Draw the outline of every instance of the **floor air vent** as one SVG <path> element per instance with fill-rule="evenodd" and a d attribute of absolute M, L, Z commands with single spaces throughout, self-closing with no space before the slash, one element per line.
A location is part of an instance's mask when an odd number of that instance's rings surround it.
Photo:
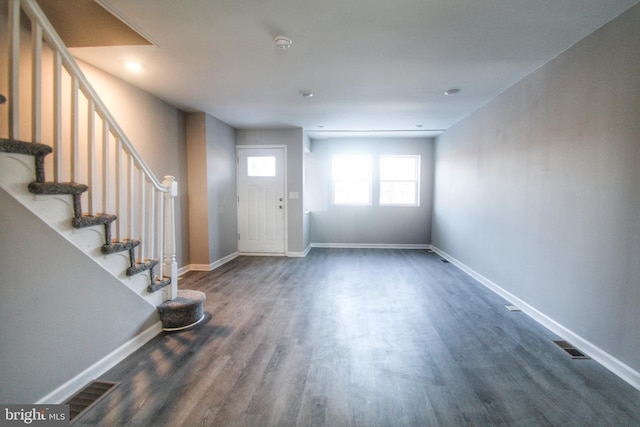
<path fill-rule="evenodd" d="M 65 403 L 69 405 L 70 422 L 72 423 L 96 404 L 105 397 L 120 384 L 116 382 L 98 381 L 92 381 L 89 385 L 69 399 Z"/>
<path fill-rule="evenodd" d="M 557 341 L 552 341 L 557 345 L 574 359 L 588 359 L 590 358 L 572 345 L 566 341 L 563 341 L 559 340 Z"/>

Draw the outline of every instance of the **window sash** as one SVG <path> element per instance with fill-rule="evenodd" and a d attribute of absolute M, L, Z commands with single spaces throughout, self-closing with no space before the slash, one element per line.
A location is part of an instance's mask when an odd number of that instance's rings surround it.
<path fill-rule="evenodd" d="M 420 163 L 420 155 L 381 155 L 379 160 L 380 182 L 380 187 L 379 202 L 381 206 L 419 206 L 420 202 L 419 193 Z"/>

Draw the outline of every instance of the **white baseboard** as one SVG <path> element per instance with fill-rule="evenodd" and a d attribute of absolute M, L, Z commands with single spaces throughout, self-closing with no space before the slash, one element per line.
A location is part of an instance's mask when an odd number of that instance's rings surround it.
<path fill-rule="evenodd" d="M 305 253 L 303 252 L 287 252 L 286 255 L 286 257 L 292 257 L 303 258 L 305 257 Z"/>
<path fill-rule="evenodd" d="M 309 246 L 312 248 L 334 248 L 357 249 L 419 249 L 423 250 L 432 248 L 430 244 L 387 244 L 379 243 L 381 244 L 371 243 L 313 243 Z"/>
<path fill-rule="evenodd" d="M 186 265 L 188 266 L 185 266 L 178 268 L 177 273 L 178 276 L 182 276 L 190 271 L 191 271 L 191 265 Z"/>
<path fill-rule="evenodd" d="M 308 254 L 311 249 L 311 245 L 308 245 L 303 252 L 287 252 L 286 256 L 289 257 L 299 257 L 304 258 Z"/>
<path fill-rule="evenodd" d="M 35 404 L 59 404 L 63 403 L 89 383 L 103 374 L 140 348 L 162 331 L 162 326 L 161 322 L 157 322 L 94 364 L 59 387 L 35 402 Z"/>
<path fill-rule="evenodd" d="M 210 264 L 190 264 L 188 267 L 190 268 L 186 271 L 211 271 L 217 268 L 238 257 L 239 253 L 237 251 L 220 259 Z"/>
<path fill-rule="evenodd" d="M 546 328 L 572 344 L 616 375 L 640 391 L 640 373 L 591 342 L 562 325 L 548 316 L 480 274 L 452 256 L 435 246 L 430 246 L 433 251 L 494 292 L 518 307 L 526 314 Z"/>

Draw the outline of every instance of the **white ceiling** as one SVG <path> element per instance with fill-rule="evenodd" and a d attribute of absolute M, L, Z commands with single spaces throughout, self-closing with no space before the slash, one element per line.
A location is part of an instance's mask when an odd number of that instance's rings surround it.
<path fill-rule="evenodd" d="M 445 130 L 551 59 L 640 0 L 228 0 L 98 0 L 154 42 L 156 46 L 127 46 L 72 49 L 72 53 L 81 59 L 131 83 L 186 111 L 204 111 L 236 128 L 268 128 L 301 127 L 315 137 L 333 135 L 339 130 L 354 136 L 365 130 L 370 134 L 433 135 Z M 276 50 L 273 38 L 282 34 L 294 40 L 288 51 Z M 142 72 L 132 73 L 123 66 L 127 60 L 137 61 L 143 65 Z M 462 90 L 455 96 L 445 96 L 443 92 L 451 87 Z M 314 97 L 304 98 L 298 93 L 302 90 L 313 91 Z"/>

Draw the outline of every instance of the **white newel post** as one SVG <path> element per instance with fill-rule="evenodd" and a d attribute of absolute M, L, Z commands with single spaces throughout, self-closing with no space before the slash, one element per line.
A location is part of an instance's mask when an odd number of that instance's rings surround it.
<path fill-rule="evenodd" d="M 178 285 L 178 281 L 175 236 L 175 200 L 178 194 L 178 184 L 174 176 L 165 176 L 162 183 L 169 191 L 165 193 L 164 202 L 164 258 L 163 262 L 164 276 L 171 277 L 171 282 L 170 286 L 165 287 L 164 300 L 171 300 L 177 297 Z"/>

